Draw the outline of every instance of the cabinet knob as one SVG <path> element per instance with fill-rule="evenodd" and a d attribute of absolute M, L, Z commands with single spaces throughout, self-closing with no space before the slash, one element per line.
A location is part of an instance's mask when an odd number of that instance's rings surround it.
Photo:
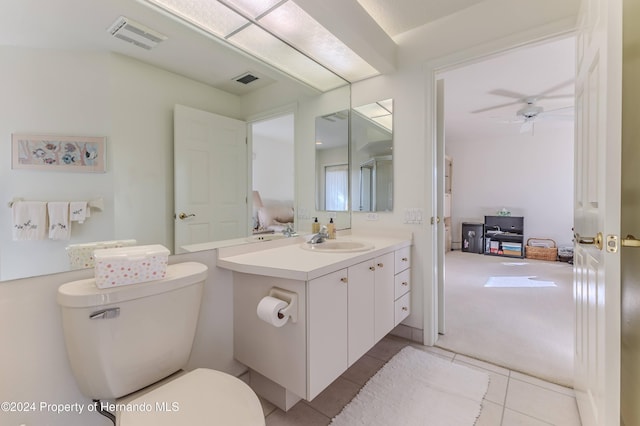
<path fill-rule="evenodd" d="M 404 286 L 408 286 L 408 282 L 402 282 L 401 285 Z"/>
<path fill-rule="evenodd" d="M 402 311 L 408 311 L 408 307 L 402 307 Z"/>
<path fill-rule="evenodd" d="M 378 263 L 377 266 L 381 268 L 385 267 L 384 266 L 383 263 Z"/>
<path fill-rule="evenodd" d="M 346 283 L 348 282 L 348 278 L 346 277 L 342 277 L 340 280 L 341 282 Z"/>
<path fill-rule="evenodd" d="M 408 260 L 408 258 L 407 257 L 403 257 L 401 260 L 405 262 L 409 261 Z"/>
<path fill-rule="evenodd" d="M 372 271 L 375 271 L 375 266 L 371 266 L 368 268 Z"/>

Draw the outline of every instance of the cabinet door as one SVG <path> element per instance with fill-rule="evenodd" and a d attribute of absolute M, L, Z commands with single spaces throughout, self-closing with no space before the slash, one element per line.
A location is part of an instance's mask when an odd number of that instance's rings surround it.
<path fill-rule="evenodd" d="M 379 341 L 394 328 L 394 303 L 395 299 L 394 292 L 395 283 L 394 274 L 394 253 L 388 253 L 375 259 L 375 310 L 374 343 Z"/>
<path fill-rule="evenodd" d="M 308 370 L 307 399 L 311 400 L 316 396 L 347 369 L 348 356 L 347 347 L 347 304 L 347 283 L 348 279 L 347 270 L 342 270 L 308 281 L 307 302 L 308 334 Z M 281 349 L 286 352 L 286 347 Z"/>
<path fill-rule="evenodd" d="M 349 366 L 356 361 L 374 345 L 374 295 L 375 265 L 373 260 L 369 260 L 352 266 L 348 268 L 348 275 L 349 279 L 348 288 L 348 354 Z"/>

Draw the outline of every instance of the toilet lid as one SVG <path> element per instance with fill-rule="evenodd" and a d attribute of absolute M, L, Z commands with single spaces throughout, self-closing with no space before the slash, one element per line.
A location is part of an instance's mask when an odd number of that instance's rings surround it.
<path fill-rule="evenodd" d="M 216 425 L 243 426 L 265 426 L 264 415 L 258 398 L 247 384 L 233 376 L 219 371 L 208 369 L 196 369 L 173 380 L 139 397 L 117 406 L 119 426 L 165 426 L 186 425 L 193 426 Z"/>

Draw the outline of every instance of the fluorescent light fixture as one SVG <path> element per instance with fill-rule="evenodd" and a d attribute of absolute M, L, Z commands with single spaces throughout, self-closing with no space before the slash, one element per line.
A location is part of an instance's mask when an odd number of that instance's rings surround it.
<path fill-rule="evenodd" d="M 194 25 L 218 37 L 223 38 L 250 23 L 249 20 L 243 17 L 217 1 L 187 0 L 144 0 L 147 2 L 153 4 Z"/>
<path fill-rule="evenodd" d="M 379 74 L 377 70 L 370 65 L 311 17 L 291 0 L 141 0 L 156 6 L 210 34 L 227 42 L 310 86 L 322 91 L 332 90 L 345 84 Z"/>
<path fill-rule="evenodd" d="M 272 36 L 266 31 L 254 25 L 250 25 L 227 39 L 228 42 L 249 53 L 253 56 L 278 68 L 299 80 L 322 91 L 327 91 L 344 85 L 345 81 L 333 73 L 280 40 Z"/>
<path fill-rule="evenodd" d="M 259 24 L 276 35 L 344 78 L 349 81 L 355 81 L 379 74 L 376 70 L 303 10 L 292 1 L 288 1 L 258 20 Z"/>
<path fill-rule="evenodd" d="M 386 100 L 380 101 L 354 108 L 354 110 L 370 120 L 378 124 L 391 132 L 393 128 L 393 99 L 388 99 Z"/>
<path fill-rule="evenodd" d="M 222 0 L 222 2 L 233 6 L 244 14 L 252 19 L 256 19 L 261 15 L 268 11 L 283 1 L 284 0 Z"/>

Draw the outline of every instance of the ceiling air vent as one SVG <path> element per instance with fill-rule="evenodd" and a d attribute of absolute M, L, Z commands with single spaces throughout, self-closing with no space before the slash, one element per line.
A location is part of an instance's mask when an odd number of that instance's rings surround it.
<path fill-rule="evenodd" d="M 112 36 L 133 44 L 139 47 L 149 50 L 156 46 L 159 43 L 167 39 L 166 36 L 124 16 L 121 16 L 107 29 Z"/>
<path fill-rule="evenodd" d="M 260 78 L 254 75 L 249 72 L 246 73 L 234 78 L 233 80 L 246 85 L 250 83 L 259 79 Z"/>

